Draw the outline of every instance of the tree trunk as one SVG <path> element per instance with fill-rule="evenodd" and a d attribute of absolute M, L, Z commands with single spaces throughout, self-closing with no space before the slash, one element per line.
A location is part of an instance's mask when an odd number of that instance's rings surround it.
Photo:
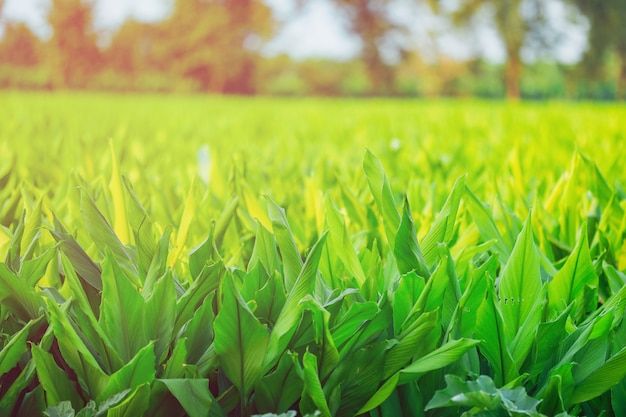
<path fill-rule="evenodd" d="M 511 100 L 519 100 L 520 96 L 520 83 L 522 67 L 522 63 L 518 51 L 509 51 L 505 66 L 505 79 L 506 97 Z"/>

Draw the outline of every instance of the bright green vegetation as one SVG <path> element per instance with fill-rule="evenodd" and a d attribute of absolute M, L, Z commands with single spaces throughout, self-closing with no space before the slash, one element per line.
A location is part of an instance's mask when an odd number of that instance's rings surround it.
<path fill-rule="evenodd" d="M 265 413 L 334 416 L 458 416 L 622 416 L 626 414 L 626 248 L 626 195 L 621 185 L 625 180 L 626 107 L 585 104 L 506 104 L 485 102 L 335 101 L 17 94 L 0 96 L 0 416 L 245 416 Z"/>

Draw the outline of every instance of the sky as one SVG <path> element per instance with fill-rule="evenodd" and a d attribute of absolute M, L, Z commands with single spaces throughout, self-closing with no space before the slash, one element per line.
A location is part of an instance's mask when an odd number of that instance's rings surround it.
<path fill-rule="evenodd" d="M 296 11 L 293 0 L 266 0 L 280 24 L 277 36 L 265 46 L 264 52 L 269 55 L 286 53 L 295 58 L 319 57 L 337 59 L 348 59 L 358 54 L 360 46 L 358 38 L 347 31 L 342 15 L 334 8 L 329 0 L 309 0 L 303 8 Z M 470 31 L 454 28 L 442 18 L 435 17 L 423 6 L 415 6 L 419 2 L 407 2 L 391 11 L 399 21 L 405 22 L 410 29 L 411 46 L 426 55 L 441 53 L 457 59 L 464 59 L 475 56 L 482 56 L 493 62 L 503 62 L 505 52 L 494 29 L 487 23 L 479 25 L 480 30 Z M 146 21 L 156 21 L 166 16 L 169 9 L 169 0 L 96 0 L 95 15 L 97 29 L 105 32 L 112 31 L 126 19 L 130 17 Z M 586 28 L 584 22 L 572 23 L 567 9 L 557 0 L 545 0 L 548 7 L 550 22 L 561 31 L 554 53 L 558 61 L 569 63 L 576 62 L 584 51 L 586 43 Z M 49 32 L 46 16 L 49 0 L 5 0 L 4 17 L 10 19 L 26 22 L 37 33 L 45 37 Z M 523 56 L 528 60 L 535 58 L 529 51 L 523 51 Z M 488 22 L 486 15 L 483 21 Z"/>

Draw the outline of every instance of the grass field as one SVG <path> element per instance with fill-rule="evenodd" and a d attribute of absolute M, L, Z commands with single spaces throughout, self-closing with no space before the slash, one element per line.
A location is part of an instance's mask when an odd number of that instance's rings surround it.
<path fill-rule="evenodd" d="M 625 211 L 626 105 L 585 103 L 515 103 L 456 101 L 285 99 L 69 94 L 1 93 L 0 98 L 0 352 L 0 416 L 246 416 L 265 413 L 332 416 L 456 416 L 626 416 L 626 278 Z"/>

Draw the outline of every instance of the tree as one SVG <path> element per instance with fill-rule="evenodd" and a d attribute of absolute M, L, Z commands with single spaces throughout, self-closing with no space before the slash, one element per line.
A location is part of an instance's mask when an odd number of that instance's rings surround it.
<path fill-rule="evenodd" d="M 108 66 L 118 73 L 133 76 L 137 75 L 142 71 L 146 69 L 151 69 L 154 59 L 153 55 L 159 41 L 158 30 L 155 25 L 132 20 L 128 20 L 115 32 L 108 47 L 105 52 L 105 58 Z"/>
<path fill-rule="evenodd" d="M 176 2 L 172 15 L 161 27 L 161 41 L 158 53 L 160 62 L 174 73 L 194 80 L 203 91 L 248 94 L 254 92 L 256 61 L 258 57 L 258 47 L 261 41 L 271 33 L 273 28 L 273 20 L 271 12 L 265 3 L 259 0 L 181 0 Z"/>
<path fill-rule="evenodd" d="M 40 41 L 26 25 L 22 23 L 7 23 L 4 27 L 4 34 L 0 42 L 0 63 L 17 67 L 32 67 L 37 65 L 40 61 L 39 57 Z"/>
<path fill-rule="evenodd" d="M 360 56 L 366 67 L 372 88 L 374 93 L 378 94 L 387 93 L 392 90 L 394 73 L 393 67 L 385 62 L 382 52 L 384 48 L 401 52 L 401 48 L 392 40 L 393 36 L 404 29 L 391 18 L 390 11 L 391 0 L 334 0 L 335 4 L 342 10 L 347 18 L 350 30 L 358 36 L 362 44 Z"/>
<path fill-rule="evenodd" d="M 101 55 L 97 43 L 96 34 L 93 27 L 92 3 L 85 0 L 52 0 L 49 19 L 53 34 L 50 42 L 53 48 L 52 57 L 58 82 L 62 87 L 84 87 L 92 75 L 99 69 L 101 62 Z"/>
<path fill-rule="evenodd" d="M 540 22 L 542 9 L 541 0 L 461 0 L 459 6 L 452 14 L 454 21 L 459 24 L 467 24 L 475 16 L 486 9 L 491 12 L 495 26 L 504 45 L 506 53 L 504 76 L 506 95 L 511 99 L 518 99 L 520 95 L 520 83 L 523 66 L 521 54 L 522 48 L 530 35 L 542 28 L 536 22 Z M 533 6 L 526 8 L 535 11 L 531 14 L 523 13 L 523 6 Z"/>
<path fill-rule="evenodd" d="M 626 1 L 622 0 L 574 0 L 580 11 L 589 20 L 588 47 L 583 60 L 587 73 L 593 76 L 597 76 L 609 53 L 615 53 L 619 59 L 619 70 L 617 84 L 617 91 L 618 97 L 626 98 Z"/>

